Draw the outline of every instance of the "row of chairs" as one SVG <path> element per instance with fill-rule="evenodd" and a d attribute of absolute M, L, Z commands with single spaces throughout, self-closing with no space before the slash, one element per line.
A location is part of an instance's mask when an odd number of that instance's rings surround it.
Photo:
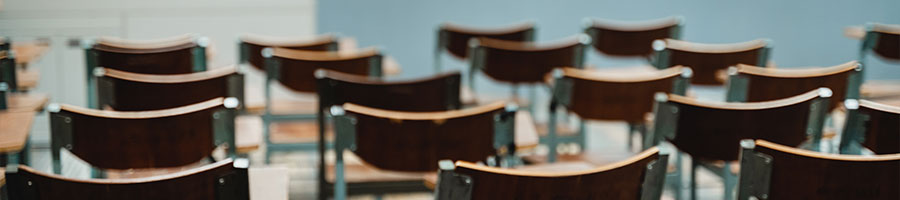
<path fill-rule="evenodd" d="M 403 171 L 435 171 L 438 167 L 438 160 L 448 158 L 459 160 L 479 161 L 489 157 L 485 162 L 491 165 L 508 166 L 500 163 L 515 163 L 515 146 L 513 141 L 516 133 L 511 133 L 510 123 L 516 106 L 503 103 L 491 104 L 460 110 L 459 93 L 459 73 L 453 73 L 416 81 L 381 81 L 370 77 L 380 77 L 380 67 L 372 67 L 380 64 L 380 54 L 362 52 L 363 56 L 352 56 L 331 52 L 308 52 L 277 48 L 267 50 L 263 47 L 260 51 L 267 74 L 267 84 L 275 80 L 295 91 L 317 92 L 319 103 L 315 118 L 319 124 L 319 139 L 325 137 L 326 115 L 335 116 L 337 161 L 334 168 L 325 166 L 324 157 L 326 145 L 323 138 L 317 144 L 320 154 L 320 178 L 321 183 L 334 182 L 335 196 L 341 199 L 348 188 L 350 193 L 369 190 L 374 193 L 384 193 L 394 191 L 401 191 L 411 185 L 383 183 L 377 184 L 353 184 L 343 187 L 342 153 L 344 149 L 351 149 L 365 161 L 380 169 Z M 149 127 L 164 128 L 168 131 L 184 128 L 188 134 L 172 134 L 177 135 L 191 135 L 205 139 L 174 137 L 188 141 L 206 141 L 213 145 L 208 146 L 192 143 L 174 146 L 189 148 L 177 152 L 186 155 L 185 159 L 168 160 L 169 164 L 161 163 L 138 163 L 130 168 L 175 166 L 203 159 L 218 144 L 228 143 L 229 155 L 234 155 L 234 145 L 233 117 L 240 107 L 241 75 L 232 69 L 206 71 L 183 75 L 152 75 L 119 71 L 110 66 L 90 70 L 96 77 L 97 108 L 108 108 L 119 110 L 115 106 L 122 107 L 122 111 L 102 111 L 63 105 L 51 108 L 54 153 L 63 147 L 98 167 L 115 169 L 124 166 L 114 162 L 121 160 L 109 155 L 97 156 L 90 153 L 107 152 L 87 149 L 78 143 L 76 137 L 82 134 L 93 134 L 105 132 L 109 138 L 115 138 L 116 126 L 127 127 L 127 123 L 135 123 L 144 130 L 153 130 Z M 792 108 L 782 112 L 794 115 L 806 115 L 801 123 L 779 122 L 794 126 L 806 124 L 810 127 L 821 126 L 821 110 L 833 107 L 821 100 L 839 93 L 824 88 L 793 97 L 770 97 L 772 101 L 757 103 L 727 103 L 715 108 L 714 103 L 700 102 L 678 95 L 656 95 L 657 104 L 653 136 L 645 137 L 651 145 L 668 139 L 683 151 L 695 156 L 681 147 L 678 139 L 683 127 L 697 127 L 679 124 L 686 120 L 711 116 L 706 114 L 689 114 L 692 106 L 699 107 L 693 110 L 706 111 L 710 109 L 739 110 L 758 110 L 767 115 L 772 115 L 774 108 Z M 597 76 L 577 69 L 565 68 L 559 73 L 570 78 L 556 80 L 554 94 L 570 91 L 572 96 L 553 97 L 554 101 L 571 109 L 579 105 L 589 107 L 593 105 L 577 102 L 589 97 L 575 97 L 575 95 L 589 95 L 593 93 L 575 92 L 582 88 L 590 89 L 619 87 L 636 82 L 656 81 L 661 84 L 651 84 L 654 88 L 644 92 L 638 98 L 652 97 L 655 92 L 679 93 L 677 91 L 686 89 L 688 80 L 693 72 L 686 67 L 669 69 L 658 73 L 660 77 L 640 77 L 636 79 L 606 81 L 613 83 L 604 86 L 605 82 L 595 80 Z M 182 89 L 186 91 L 173 94 L 196 94 L 217 92 L 209 102 L 191 95 L 173 95 L 194 98 L 194 100 L 184 100 L 179 103 L 172 98 L 172 105 L 150 105 L 169 100 L 152 101 L 137 103 L 142 98 L 132 98 L 133 104 L 128 103 L 130 95 L 114 96 L 142 90 L 140 84 L 146 87 L 159 87 L 162 92 L 150 94 L 148 98 L 165 96 L 165 92 Z M 395 152 L 410 153 L 408 160 L 422 160 L 421 165 L 391 162 L 396 156 L 386 157 L 381 151 L 389 147 L 399 148 Z M 480 39 L 479 43 L 496 44 L 499 57 L 515 55 L 516 46 L 507 41 L 496 41 Z M 848 63 L 847 67 L 839 67 L 818 76 L 841 74 L 846 76 L 845 72 L 851 72 L 859 66 Z M 411 142 L 387 140 L 397 138 L 381 136 L 383 134 L 403 134 L 406 138 L 427 137 Z M 468 137 L 460 137 L 460 133 L 470 133 L 494 137 L 481 140 L 469 141 Z M 434 141 L 434 145 L 422 145 L 433 149 L 415 151 L 416 145 L 410 146 L 415 141 Z M 107 125 L 106 130 L 89 130 L 98 126 L 74 125 L 78 123 L 97 123 Z M 148 135 L 151 139 L 143 141 L 157 141 L 168 138 L 174 143 L 179 142 L 168 137 Z M 756 117 L 746 116 L 746 120 L 774 120 L 774 117 Z M 326 169 L 335 169 L 333 180 L 327 181 Z M 518 61 L 514 59 L 498 59 L 496 65 Z M 140 110 L 152 110 L 141 106 L 159 106 L 157 111 L 134 112 Z M 755 129 L 742 129 L 736 133 L 756 134 L 765 131 L 746 132 Z M 659 110 L 679 111 L 676 119 L 672 114 L 663 114 Z M 320 192 L 330 193 L 327 184 L 320 184 Z M 721 160 L 737 160 L 736 156 L 729 157 L 711 157 Z M 586 111 L 573 111 L 584 117 L 589 115 L 590 108 Z M 439 97 L 432 101 L 421 100 L 430 93 L 429 97 Z M 137 87 L 129 88 L 128 82 L 138 82 Z M 653 107 L 651 99 L 641 108 Z M 828 86 L 821 83 L 803 87 L 815 87 Z M 745 127 L 743 122 L 727 128 Z M 202 87 L 201 81 L 217 87 Z M 699 134 L 705 134 L 702 130 L 685 132 Z M 812 131 L 802 130 L 814 136 L 816 131 L 814 127 Z M 427 102 L 431 106 L 419 105 L 414 102 Z M 342 67 L 360 65 L 369 67 L 352 68 Z M 274 119 L 267 110 L 265 119 Z M 474 130 L 476 127 L 489 127 L 483 131 Z M 723 129 L 714 129 L 715 132 L 733 132 Z M 154 161 L 169 159 L 160 157 L 148 160 Z M 707 50 L 713 51 L 721 49 L 707 46 Z M 801 140 L 807 137 L 798 137 L 795 130 L 792 135 Z M 735 68 L 733 75 L 737 76 L 741 70 Z M 353 92 L 368 93 L 373 95 L 357 95 Z M 585 44 L 583 37 L 575 43 Z M 117 145 L 133 146 L 136 144 L 122 143 Z M 443 91 L 430 86 L 446 87 Z M 421 132 L 434 133 L 422 137 Z M 321 68 L 342 71 L 338 72 L 322 70 Z M 139 153 L 135 152 L 117 152 L 117 154 Z M 557 67 L 549 67 L 544 74 Z M 480 51 L 491 51 L 473 48 L 475 52 Z M 605 92 L 614 90 L 606 89 L 597 89 Z M 463 149 L 446 151 L 454 147 Z M 408 99 L 407 104 L 398 99 Z M 215 98 L 215 97 L 236 97 L 239 98 Z M 406 94 L 392 96 L 384 94 Z M 711 153 L 700 150 L 700 154 Z M 638 87 L 629 86 L 631 91 Z M 585 88 L 578 81 L 584 81 Z M 748 138 L 769 138 L 753 136 Z M 800 145 L 794 141 L 791 146 Z M 742 96 L 736 91 L 735 97 Z M 716 123 L 726 127 L 726 123 Z M 679 46 L 673 43 L 666 46 Z M 379 185 L 385 187 L 372 189 Z M 183 107 L 172 108 L 179 104 Z M 336 64 L 341 62 L 354 64 Z M 126 111 L 130 107 L 136 110 Z M 822 109 L 809 108 L 817 106 Z M 486 64 L 478 68 L 486 68 Z M 712 119 L 728 119 L 720 117 Z M 467 141 L 466 145 L 458 145 Z M 468 144 L 474 142 L 483 144 Z M 793 72 L 788 75 L 801 73 Z M 806 110 L 810 112 L 796 112 Z M 731 152 L 727 150 L 718 152 Z M 737 144 L 737 140 L 731 142 Z"/>

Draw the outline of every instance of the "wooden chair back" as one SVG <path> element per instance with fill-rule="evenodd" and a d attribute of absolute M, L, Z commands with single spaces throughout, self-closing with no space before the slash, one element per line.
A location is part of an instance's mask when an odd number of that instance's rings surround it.
<path fill-rule="evenodd" d="M 2 36 L 0 36 L 0 51 L 9 51 L 11 48 L 11 42 L 8 37 Z"/>
<path fill-rule="evenodd" d="M 829 108 L 835 108 L 841 104 L 845 98 L 858 98 L 861 81 L 858 72 L 862 71 L 862 66 L 854 60 L 837 66 L 818 68 L 790 69 L 783 69 L 769 68 L 740 64 L 728 71 L 730 77 L 727 83 L 728 87 L 727 102 L 754 102 L 767 101 L 791 97 L 821 87 L 826 87 L 833 91 L 832 101 Z"/>
<path fill-rule="evenodd" d="M 632 57 L 643 57 L 649 59 L 654 52 L 652 45 L 653 41 L 667 38 L 680 39 L 680 34 L 683 23 L 683 18 L 679 16 L 669 17 L 645 21 L 631 22 L 619 21 L 604 19 L 592 19 L 588 18 L 584 20 L 584 33 L 588 35 L 592 38 L 592 45 L 595 50 L 600 53 L 611 56 Z"/>
<path fill-rule="evenodd" d="M 438 29 L 438 39 L 436 55 L 439 55 L 441 51 L 445 50 L 455 57 L 461 59 L 466 59 L 469 55 L 469 41 L 473 38 L 488 38 L 500 40 L 524 42 L 534 41 L 535 35 L 535 25 L 529 22 L 498 28 L 480 28 L 466 27 L 450 23 L 442 23 Z"/>
<path fill-rule="evenodd" d="M 337 51 L 339 43 L 336 35 L 329 34 L 323 35 L 319 35 L 313 38 L 309 39 L 283 38 L 279 37 L 257 35 L 253 34 L 247 34 L 240 37 L 239 46 L 240 55 L 239 63 L 248 63 L 255 68 L 265 71 L 264 64 L 264 59 L 262 55 L 262 49 L 269 47 L 277 47 L 297 50 L 320 51 Z"/>
<path fill-rule="evenodd" d="M 214 99 L 186 106 L 162 110 L 129 112 L 94 110 L 75 106 L 54 104 L 49 106 L 51 125 L 51 148 L 54 164 L 54 171 L 59 172 L 59 151 L 64 148 L 96 168 L 104 169 L 117 169 L 175 167 L 194 163 L 208 157 L 219 144 L 227 144 L 229 155 L 234 155 L 234 109 L 239 103 L 236 99 L 219 97 Z"/>
<path fill-rule="evenodd" d="M 162 39 L 142 41 L 105 37 L 97 39 L 95 43 L 87 42 L 85 47 L 89 77 L 94 67 L 101 67 L 136 73 L 153 74 L 181 74 L 202 71 L 206 71 L 206 54 L 205 49 L 209 42 L 205 37 L 196 38 L 190 35 L 185 35 Z"/>
<path fill-rule="evenodd" d="M 771 101 L 747 103 L 727 103 L 702 101 L 678 95 L 658 93 L 654 122 L 654 137 L 657 142 L 665 138 L 682 151 L 689 154 L 695 159 L 714 161 L 714 160 L 735 161 L 739 159 L 738 142 L 743 139 L 763 139 L 791 146 L 798 146 L 810 139 L 809 143 L 814 148 L 818 147 L 824 122 L 825 115 L 829 97 L 831 92 L 826 88 L 820 88 L 793 97 Z"/>
<path fill-rule="evenodd" d="M 266 48 L 272 50 L 263 50 L 263 57 L 266 58 L 267 84 L 274 80 L 280 83 L 284 86 L 296 92 L 307 92 L 312 93 L 316 92 L 316 79 L 313 73 L 318 69 L 326 69 L 350 74 L 377 77 L 381 77 L 382 73 L 381 69 L 382 57 L 381 53 L 376 49 L 372 48 L 350 53 L 326 52 L 298 50 L 294 50 L 283 48 Z"/>
<path fill-rule="evenodd" d="M 531 42 L 518 42 L 481 38 L 473 39 L 470 45 L 472 49 L 471 71 L 479 70 L 484 72 L 489 77 L 497 81 L 518 84 L 542 83 L 546 81 L 551 71 L 555 68 L 569 67 L 582 68 L 584 60 L 584 52 L 590 42 L 590 37 L 582 33 L 574 37 L 550 44 L 539 44 Z"/>
<path fill-rule="evenodd" d="M 461 108 L 460 92 L 461 76 L 459 72 L 449 72 L 412 80 L 390 81 L 327 70 L 319 68 L 316 72 L 319 102 L 327 108 L 333 105 L 341 105 L 345 103 L 352 103 L 368 107 L 399 111 L 409 111 L 420 112 L 453 110 Z"/>
<path fill-rule="evenodd" d="M 244 159 L 233 160 L 228 159 L 200 167 L 171 174 L 144 178 L 126 179 L 75 179 L 53 174 L 48 174 L 26 166 L 18 166 L 6 172 L 6 184 L 8 195 L 6 199 L 39 200 L 64 199 L 79 200 L 83 199 L 100 200 L 133 199 L 137 200 L 166 199 L 181 199 L 226 200 L 249 199 L 248 160 Z"/>
<path fill-rule="evenodd" d="M 789 147 L 764 140 L 745 140 L 741 142 L 742 149 L 738 196 L 740 200 L 759 199 L 864 199 L 887 200 L 900 199 L 900 179 L 900 154 L 869 156 L 828 154 Z"/>
<path fill-rule="evenodd" d="M 560 69 L 562 74 L 554 83 L 554 101 L 564 106 L 570 111 L 577 114 L 581 119 L 608 120 L 620 120 L 632 123 L 641 123 L 645 121 L 645 114 L 651 112 L 654 104 L 654 94 L 658 92 L 681 94 L 685 93 L 692 72 L 690 68 L 678 66 L 658 71 L 652 73 L 632 75 L 618 74 L 603 74 L 586 70 L 567 68 Z"/>
<path fill-rule="evenodd" d="M 335 148 L 338 153 L 349 148 L 365 162 L 380 169 L 399 171 L 426 172 L 438 170 L 438 161 L 445 159 L 475 161 L 482 161 L 503 151 L 511 151 L 513 147 L 513 122 L 515 108 L 503 102 L 496 102 L 491 104 L 459 110 L 432 112 L 410 112 L 394 111 L 371 108 L 349 103 L 331 108 L 331 113 L 335 118 L 336 137 Z"/>
<path fill-rule="evenodd" d="M 867 100 L 863 100 L 847 99 L 844 104 L 847 109 L 847 119 L 839 148 L 842 154 L 860 154 L 863 146 L 876 154 L 893 154 L 900 153 L 900 107 L 883 104 Z"/>
<path fill-rule="evenodd" d="M 97 100 L 100 108 L 108 108 L 119 111 L 140 111 L 165 109 L 179 107 L 198 103 L 219 97 L 235 97 L 242 103 L 244 98 L 243 92 L 244 82 L 243 75 L 237 71 L 235 66 L 229 66 L 196 73 L 169 75 L 163 75 L 132 73 L 113 69 L 97 68 L 103 70 L 96 70 L 98 94 Z"/>
<path fill-rule="evenodd" d="M 656 40 L 652 45 L 655 51 L 654 57 L 652 62 L 657 68 L 661 69 L 679 65 L 692 68 L 695 74 L 692 78 L 692 83 L 700 85 L 721 85 L 725 83 L 717 78 L 717 74 L 731 66 L 739 64 L 745 64 L 759 66 L 766 65 L 769 58 L 769 53 L 771 48 L 767 39 L 761 39 L 738 43 L 722 44 L 712 44 L 694 43 L 685 41 L 670 39 Z"/>
<path fill-rule="evenodd" d="M 868 24 L 866 28 L 868 29 L 863 40 L 863 51 L 860 59 L 862 60 L 870 49 L 875 54 L 886 60 L 900 62 L 900 25 L 892 24 L 881 24 L 875 23 L 873 24 Z"/>
<path fill-rule="evenodd" d="M 626 160 L 584 171 L 562 172 L 540 172 L 524 171 L 484 166 L 464 161 L 456 161 L 455 166 L 451 163 L 442 163 L 437 187 L 436 200 L 450 200 L 463 199 L 470 200 L 493 199 L 639 199 L 659 199 L 663 186 L 668 155 L 659 153 L 657 148 L 653 147 Z"/>

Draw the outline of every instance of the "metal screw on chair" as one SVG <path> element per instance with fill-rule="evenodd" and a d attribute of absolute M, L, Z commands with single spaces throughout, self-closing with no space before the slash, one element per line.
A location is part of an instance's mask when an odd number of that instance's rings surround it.
<path fill-rule="evenodd" d="M 71 150 L 72 149 L 72 145 L 71 144 L 67 144 L 63 147 L 67 149 L 67 150 Z"/>
<path fill-rule="evenodd" d="M 66 123 L 71 123 L 71 119 L 69 118 L 65 118 L 64 121 Z"/>
<path fill-rule="evenodd" d="M 218 181 L 220 185 L 224 185 L 225 184 L 225 180 L 223 178 L 219 178 Z"/>
<path fill-rule="evenodd" d="M 32 181 L 28 180 L 30 181 L 27 181 L 27 185 L 30 186 L 34 185 L 33 184 Z"/>
<path fill-rule="evenodd" d="M 220 118 L 220 114 L 218 113 L 213 113 L 213 118 L 215 119 L 219 119 Z"/>
<path fill-rule="evenodd" d="M 678 113 L 678 107 L 672 107 L 671 110 L 672 113 Z"/>

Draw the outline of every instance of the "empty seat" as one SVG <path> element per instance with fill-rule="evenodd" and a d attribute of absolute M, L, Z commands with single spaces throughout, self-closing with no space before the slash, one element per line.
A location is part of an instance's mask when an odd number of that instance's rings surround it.
<path fill-rule="evenodd" d="M 368 165 L 377 169 L 403 172 L 428 173 L 438 170 L 438 161 L 444 159 L 474 161 L 486 161 L 491 157 L 499 155 L 510 155 L 515 152 L 513 125 L 515 106 L 509 106 L 503 102 L 496 102 L 491 104 L 460 110 L 433 112 L 403 112 L 371 108 L 349 103 L 331 108 L 330 113 L 335 117 L 334 121 L 337 134 L 335 144 L 336 155 L 334 191 L 335 199 L 345 199 L 347 193 L 382 193 L 394 191 L 426 190 L 421 176 L 417 179 L 408 180 L 409 188 L 397 188 L 402 182 L 372 180 L 368 182 L 349 183 L 345 182 L 345 165 L 343 155 L 344 150 L 350 150 Z"/>
<path fill-rule="evenodd" d="M 804 68 L 799 69 L 793 68 L 768 68 L 739 64 L 729 71 L 727 102 L 754 102 L 767 101 L 791 97 L 821 87 L 827 87 L 833 91 L 832 99 L 829 108 L 833 109 L 840 105 L 845 98 L 858 98 L 861 80 L 860 73 L 863 67 L 855 61 L 828 67 Z"/>
<path fill-rule="evenodd" d="M 643 128 L 646 122 L 646 114 L 652 112 L 654 101 L 654 94 L 658 92 L 684 94 L 688 86 L 691 73 L 690 68 L 678 66 L 645 74 L 605 74 L 595 71 L 566 68 L 560 70 L 553 84 L 553 97 L 550 104 L 549 117 L 549 127 L 557 127 L 557 106 L 562 106 L 566 113 L 575 113 L 583 124 L 586 120 L 608 120 L 625 121 L 631 126 L 631 131 L 638 130 L 643 137 Z M 558 137 L 556 128 L 548 128 L 548 141 L 550 151 L 548 161 L 553 162 L 556 156 L 556 144 L 560 142 L 572 141 Z M 575 140 L 584 147 L 585 134 L 584 125 L 581 125 Z M 629 148 L 631 143 L 629 138 Z"/>
<path fill-rule="evenodd" d="M 584 20 L 584 33 L 588 35 L 592 38 L 591 44 L 596 51 L 609 56 L 628 57 L 641 57 L 649 60 L 654 51 L 652 45 L 654 40 L 670 38 L 675 39 L 680 39 L 681 31 L 684 21 L 682 17 L 678 16 L 642 21 L 621 21 L 605 19 L 592 19 L 588 18 Z"/>
<path fill-rule="evenodd" d="M 502 27 L 488 28 L 482 28 L 466 27 L 450 23 L 444 23 L 440 25 L 437 31 L 437 43 L 435 49 L 435 72 L 441 72 L 441 62 L 442 52 L 446 51 L 451 55 L 462 60 L 469 58 L 469 41 L 473 38 L 477 38 L 481 37 L 501 40 L 525 42 L 534 40 L 535 36 L 535 28 L 534 23 L 524 23 Z"/>
<path fill-rule="evenodd" d="M 671 39 L 660 40 L 654 41 L 653 46 L 655 53 L 652 61 L 654 66 L 661 69 L 679 65 L 692 68 L 695 74 L 692 79 L 692 84 L 705 85 L 720 85 L 724 84 L 723 80 L 717 79 L 717 74 L 725 71 L 728 67 L 741 64 L 760 66 L 766 65 L 769 57 L 771 47 L 768 40 L 761 39 L 738 43 L 720 44 L 712 44 L 696 43 Z"/>
<path fill-rule="evenodd" d="M 824 120 L 831 91 L 825 87 L 791 97 L 770 101 L 746 103 L 730 103 L 702 101 L 674 94 L 657 94 L 657 104 L 654 110 L 654 131 L 650 141 L 655 144 L 665 139 L 681 151 L 690 155 L 692 159 L 691 178 L 692 197 L 696 197 L 696 170 L 698 166 L 703 166 L 724 179 L 725 191 L 725 199 L 733 199 L 733 190 L 738 178 L 730 169 L 731 163 L 739 159 L 739 141 L 743 139 L 764 139 L 790 146 L 799 146 L 803 143 L 808 148 L 817 149 L 821 138 Z M 724 161 L 724 166 L 713 164 Z M 676 180 L 680 180 L 680 174 L 676 174 Z M 675 166 L 680 169 L 675 173 L 681 173 L 679 164 Z"/>
<path fill-rule="evenodd" d="M 742 200 L 759 199 L 865 199 L 888 200 L 900 199 L 900 170 L 900 154 L 868 156 L 825 154 L 791 147 L 760 139 L 760 140 L 744 140 L 740 142 L 742 148 L 741 159 L 740 185 L 738 199 Z"/>
<path fill-rule="evenodd" d="M 153 74 L 181 74 L 194 72 L 205 71 L 207 61 L 206 50 L 209 40 L 204 37 L 197 37 L 190 35 L 183 35 L 168 38 L 149 40 L 132 40 L 110 37 L 101 37 L 94 41 L 86 41 L 82 42 L 86 57 L 86 69 L 89 107 L 98 108 L 94 101 L 96 90 L 93 84 L 93 70 L 97 67 L 101 67 L 136 73 Z"/>
<path fill-rule="evenodd" d="M 450 162 L 442 162 L 440 168 L 437 188 L 436 199 L 440 200 L 471 199 L 616 199 L 659 199 L 662 191 L 668 155 L 659 153 L 658 148 L 654 147 L 623 161 L 586 170 L 570 171 L 563 169 L 559 171 L 528 171 L 516 169 L 508 169 L 484 166 L 464 161 L 456 161 L 455 166 Z"/>
<path fill-rule="evenodd" d="M 238 72 L 234 66 L 228 66 L 195 73 L 168 75 L 147 74 L 135 73 L 105 68 L 97 68 L 95 72 L 98 90 L 97 95 L 98 104 L 100 108 L 108 108 L 119 111 L 141 111 L 174 108 L 198 103 L 219 97 L 235 97 L 242 103 L 244 96 L 243 92 L 244 83 L 242 74 Z"/>
<path fill-rule="evenodd" d="M 849 99 L 844 102 L 844 105 L 847 109 L 847 121 L 843 132 L 841 138 L 839 149 L 842 154 L 861 154 L 865 148 L 876 154 L 893 154 L 900 153 L 900 107 L 887 105 L 872 101 L 864 100 Z"/>
<path fill-rule="evenodd" d="M 151 177 L 131 179 L 76 179 L 45 173 L 27 166 L 19 166 L 6 171 L 6 179 L 3 192 L 9 193 L 2 196 L 6 199 L 38 199 L 42 200 L 59 199 L 89 199 L 94 200 L 139 199 L 203 199 L 207 200 L 240 199 L 249 199 L 248 160 L 244 159 L 233 160 L 228 159 L 196 168 L 171 174 Z"/>
<path fill-rule="evenodd" d="M 320 35 L 310 38 L 299 38 L 277 37 L 252 34 L 245 34 L 240 37 L 239 48 L 239 63 L 248 63 L 255 68 L 264 71 L 264 59 L 261 53 L 264 48 L 269 47 L 277 47 L 298 50 L 321 51 L 338 51 L 338 40 L 337 36 L 330 34 Z"/>
<path fill-rule="evenodd" d="M 225 144 L 228 148 L 228 156 L 235 156 L 234 121 L 235 109 L 239 103 L 236 99 L 219 97 L 214 99 L 186 106 L 161 110 L 129 112 L 97 110 L 62 104 L 49 105 L 51 129 L 51 148 L 54 173 L 61 173 L 60 151 L 64 148 L 97 169 L 122 169 L 176 167 L 195 163 L 209 157 L 216 147 Z"/>

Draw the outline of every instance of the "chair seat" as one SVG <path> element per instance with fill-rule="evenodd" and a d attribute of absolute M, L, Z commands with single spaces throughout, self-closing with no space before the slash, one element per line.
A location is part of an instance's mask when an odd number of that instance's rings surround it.
<path fill-rule="evenodd" d="M 239 153 L 247 153 L 258 149 L 262 141 L 263 129 L 263 124 L 262 120 L 260 116 L 245 115 L 235 117 L 235 132 L 237 151 Z"/>
<path fill-rule="evenodd" d="M 275 115 L 309 114 L 315 114 L 318 106 L 318 101 L 313 98 L 293 98 L 289 99 L 285 98 L 286 99 L 274 99 L 272 105 L 271 112 Z M 246 109 L 248 113 L 260 114 L 264 113 L 265 109 L 265 99 L 256 99 L 249 97 L 247 99 L 247 105 Z"/>
<path fill-rule="evenodd" d="M 7 99 L 7 105 L 9 110 L 23 110 L 38 111 L 42 110 L 49 100 L 49 96 L 47 94 L 35 93 L 16 93 L 12 94 L 8 94 Z"/>
<path fill-rule="evenodd" d="M 397 182 L 422 181 L 427 175 L 435 176 L 436 172 L 405 172 L 385 170 L 379 169 L 364 163 L 361 159 L 351 152 L 344 152 L 345 168 L 345 181 L 348 183 L 360 183 L 383 182 Z M 335 162 L 333 152 L 329 152 L 326 156 L 327 160 L 326 179 L 329 183 L 334 183 L 335 177 Z"/>
<path fill-rule="evenodd" d="M 35 61 L 41 57 L 45 52 L 49 50 L 49 45 L 47 42 L 39 41 L 31 41 L 27 42 L 16 42 L 11 46 L 11 50 L 16 53 L 16 65 L 26 65 Z"/>
<path fill-rule="evenodd" d="M 38 69 L 31 68 L 33 69 L 19 70 L 16 71 L 17 85 L 17 89 L 20 90 L 26 91 L 34 88 L 37 86 L 39 78 L 40 78 Z"/>
<path fill-rule="evenodd" d="M 316 121 L 294 121 L 290 122 L 284 122 L 272 123 L 270 127 L 270 141 L 273 143 L 311 143 L 318 142 L 318 126 Z M 335 136 L 333 126 L 328 125 L 326 131 L 326 141 L 333 141 Z"/>
<path fill-rule="evenodd" d="M 556 130 L 557 136 L 573 136 L 577 135 L 578 131 L 577 128 L 569 126 L 566 124 L 557 124 L 557 126 Z M 539 136 L 544 137 L 548 136 L 549 132 L 548 125 L 550 124 L 544 123 L 536 123 L 535 125 Z"/>
<path fill-rule="evenodd" d="M 29 131 L 34 121 L 35 112 L 31 111 L 15 111 L 11 112 L 3 111 L 0 114 L 0 153 L 4 154 L 18 152 L 24 148 L 27 142 L 29 135 Z"/>
<path fill-rule="evenodd" d="M 738 161 L 700 161 L 702 162 L 708 167 L 712 167 L 718 169 L 723 169 L 726 162 L 730 162 L 730 169 L 729 171 L 733 174 L 737 175 L 740 171 L 740 162 Z"/>

